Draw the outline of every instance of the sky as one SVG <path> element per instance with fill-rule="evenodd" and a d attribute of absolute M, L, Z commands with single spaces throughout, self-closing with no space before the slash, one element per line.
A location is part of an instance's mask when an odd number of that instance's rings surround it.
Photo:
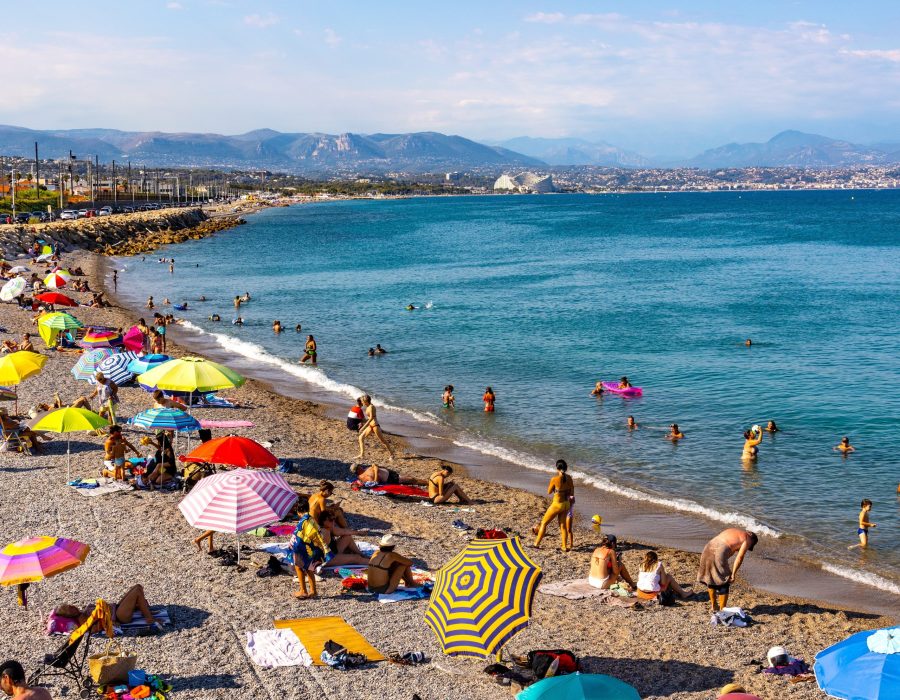
<path fill-rule="evenodd" d="M 863 143 L 900 140 L 900 5 L 893 0 L 852 3 L 837 0 L 725 2 L 632 0 L 581 2 L 484 1 L 424 2 L 308 2 L 301 0 L 218 0 L 40 1 L 42 19 L 34 17 L 34 4 L 6 1 L 0 14 L 0 64 L 3 74 L 0 123 L 42 129 L 103 127 L 140 131 L 187 131 L 235 134 L 264 127 L 289 132 L 378 132 L 439 131 L 492 142 L 519 136 L 587 138 L 652 155 L 685 156 L 732 141 L 762 141 L 785 129 L 798 129 Z"/>

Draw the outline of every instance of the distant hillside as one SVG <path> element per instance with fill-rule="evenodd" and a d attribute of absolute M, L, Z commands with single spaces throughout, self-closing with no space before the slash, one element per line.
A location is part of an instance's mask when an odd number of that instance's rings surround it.
<path fill-rule="evenodd" d="M 823 136 L 795 131 L 783 131 L 765 143 L 733 143 L 708 150 L 686 162 L 686 166 L 701 168 L 737 168 L 759 166 L 800 166 L 813 167 L 844 166 L 888 163 L 900 161 L 900 146 L 893 144 L 891 149 L 885 149 L 886 144 L 879 146 L 864 146 Z"/>
<path fill-rule="evenodd" d="M 587 165 L 617 167 L 643 167 L 649 164 L 648 159 L 637 153 L 625 150 L 604 142 L 596 142 L 575 138 L 543 138 L 519 137 L 498 143 L 503 147 L 541 160 L 551 165 L 563 166 L 570 165 Z"/>
<path fill-rule="evenodd" d="M 72 151 L 81 159 L 97 155 L 103 160 L 128 160 L 150 166 L 216 167 L 277 170 L 301 174 L 348 173 L 376 173 L 389 171 L 424 172 L 483 169 L 500 170 L 507 168 L 545 165 L 542 161 L 504 148 L 488 146 L 461 137 L 432 132 L 400 134 L 330 134 L 282 133 L 265 128 L 234 136 L 192 133 L 127 132 L 110 129 L 87 129 L 40 131 L 11 126 L 0 126 L 0 155 L 33 156 L 34 141 L 38 141 L 41 158 L 64 158 Z"/>

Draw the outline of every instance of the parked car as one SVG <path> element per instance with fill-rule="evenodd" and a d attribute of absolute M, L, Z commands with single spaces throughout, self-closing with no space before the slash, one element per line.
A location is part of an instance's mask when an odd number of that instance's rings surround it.
<path fill-rule="evenodd" d="M 43 212 L 39 211 L 30 211 L 30 217 L 38 219 L 41 223 L 47 220 L 47 214 Z"/>
<path fill-rule="evenodd" d="M 79 218 L 79 213 L 75 210 L 68 209 L 62 211 L 59 218 L 62 220 L 74 220 Z"/>
<path fill-rule="evenodd" d="M 106 216 L 110 215 L 114 212 L 111 206 L 105 206 L 100 208 L 97 212 L 97 216 Z"/>
<path fill-rule="evenodd" d="M 29 212 L 18 212 L 15 218 L 16 223 L 28 223 L 30 216 L 31 216 Z"/>

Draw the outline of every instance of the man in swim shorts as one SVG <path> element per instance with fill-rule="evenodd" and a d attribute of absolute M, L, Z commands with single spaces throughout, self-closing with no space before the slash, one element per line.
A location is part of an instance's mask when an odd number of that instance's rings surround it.
<path fill-rule="evenodd" d="M 104 444 L 105 456 L 103 475 L 108 476 L 111 474 L 114 479 L 125 481 L 125 458 L 126 448 L 130 448 L 140 458 L 140 454 L 134 446 L 124 438 L 119 425 L 111 425 L 109 431 L 109 435 Z"/>
<path fill-rule="evenodd" d="M 712 612 L 716 612 L 727 606 L 731 583 L 735 580 L 738 571 L 748 551 L 752 551 L 759 540 L 756 534 L 739 528 L 728 528 L 709 541 L 702 552 L 697 580 L 707 586 Z M 729 562 L 734 555 L 734 563 Z"/>
<path fill-rule="evenodd" d="M 358 482 L 363 484 L 375 482 L 379 484 L 390 484 L 427 485 L 427 480 L 410 477 L 403 477 L 395 470 L 384 468 L 374 464 L 368 467 L 363 465 L 351 464 L 350 469 L 351 473 L 356 476 Z"/>

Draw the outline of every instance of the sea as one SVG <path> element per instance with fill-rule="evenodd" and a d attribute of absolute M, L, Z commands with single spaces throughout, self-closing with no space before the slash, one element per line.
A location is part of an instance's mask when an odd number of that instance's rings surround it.
<path fill-rule="evenodd" d="M 266 210 L 249 217 L 247 224 L 211 238 L 179 244 L 145 257 L 118 259 L 119 295 L 137 308 L 150 296 L 189 306 L 175 313 L 191 333 L 241 361 L 265 368 L 270 379 L 308 383 L 347 406 L 361 393 L 456 444 L 528 470 L 552 472 L 555 460 L 563 457 L 585 485 L 795 543 L 830 572 L 900 595 L 900 191 L 808 191 L 446 197 L 318 202 Z M 744 430 L 774 419 L 781 432 L 766 436 L 752 465 L 741 461 Z M 625 377 L 644 390 L 641 398 L 589 395 L 596 381 Z M 847 549 L 857 541 L 857 516 L 862 498 L 872 499 L 870 549 Z M 319 347 L 319 367 L 298 365 L 307 334 L 313 334 Z M 239 309 L 244 325 L 234 325 L 233 297 L 247 292 L 253 299 Z M 496 393 L 496 413 L 485 414 L 481 398 L 487 385 Z M 454 385 L 455 410 L 441 407 L 444 386 Z M 676 445 L 663 437 L 675 422 L 687 436 Z M 857 450 L 845 457 L 832 448 L 846 435 Z M 389 353 L 371 358 L 367 351 L 378 343 Z M 275 318 L 287 329 L 279 335 L 271 330 Z M 640 428 L 628 431 L 626 417 L 633 416 Z M 157 261 L 174 257 L 175 271 Z"/>

